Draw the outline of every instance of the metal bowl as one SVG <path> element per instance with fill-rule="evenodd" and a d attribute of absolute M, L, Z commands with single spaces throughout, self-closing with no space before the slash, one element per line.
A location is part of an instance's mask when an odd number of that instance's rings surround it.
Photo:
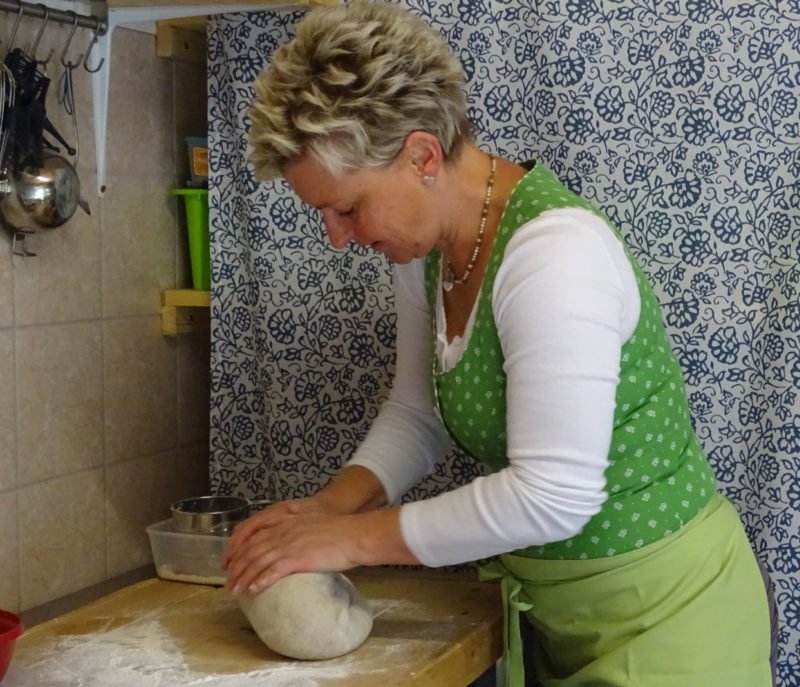
<path fill-rule="evenodd" d="M 269 499 L 261 498 L 255 498 L 249 500 L 251 514 L 254 514 L 262 510 L 268 506 L 277 502 Z"/>
<path fill-rule="evenodd" d="M 53 228 L 60 226 L 69 220 L 75 212 L 80 202 L 80 182 L 77 172 L 70 162 L 58 155 L 46 155 L 43 160 L 41 168 L 33 169 L 25 169 L 19 172 L 16 179 L 16 190 L 19 203 L 38 226 Z"/>
<path fill-rule="evenodd" d="M 200 496 L 181 500 L 172 504 L 171 510 L 173 523 L 176 531 L 211 534 L 228 534 L 236 524 L 248 516 L 250 511 L 249 501 L 243 498 L 227 496 Z"/>

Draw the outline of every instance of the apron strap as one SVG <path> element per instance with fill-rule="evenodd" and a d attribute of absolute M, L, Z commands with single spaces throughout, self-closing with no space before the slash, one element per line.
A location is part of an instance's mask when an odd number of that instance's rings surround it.
<path fill-rule="evenodd" d="M 504 647 L 502 659 L 499 666 L 498 687 L 524 687 L 525 683 L 520 620 L 520 613 L 529 611 L 533 608 L 533 604 L 527 597 L 521 583 L 506 567 L 499 559 L 495 559 L 479 568 L 479 580 L 484 581 L 500 581 L 504 613 Z"/>

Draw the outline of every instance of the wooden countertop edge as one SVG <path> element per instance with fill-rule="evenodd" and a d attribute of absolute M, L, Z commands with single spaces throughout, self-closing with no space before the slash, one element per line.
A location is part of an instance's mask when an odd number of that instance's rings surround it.
<path fill-rule="evenodd" d="M 468 685 L 479 677 L 503 655 L 503 633 L 502 622 L 499 617 L 483 632 L 473 632 L 459 644 L 451 646 L 445 651 L 418 676 L 419 684 L 423 684 L 427 687 L 450 687 L 454 684 Z M 453 672 L 453 665 L 458 666 L 458 672 Z"/>

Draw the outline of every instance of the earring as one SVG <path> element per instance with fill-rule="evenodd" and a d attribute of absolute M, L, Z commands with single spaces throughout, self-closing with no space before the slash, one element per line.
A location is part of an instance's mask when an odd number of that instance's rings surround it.
<path fill-rule="evenodd" d="M 423 184 L 427 186 L 431 186 L 435 181 L 435 177 L 430 175 L 426 175 L 421 178 L 423 179 L 422 180 Z"/>

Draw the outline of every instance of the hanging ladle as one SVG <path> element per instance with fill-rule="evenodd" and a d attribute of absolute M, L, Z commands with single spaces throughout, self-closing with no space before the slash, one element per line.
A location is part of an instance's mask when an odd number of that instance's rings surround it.
<path fill-rule="evenodd" d="M 61 226 L 71 218 L 81 203 L 80 181 L 77 172 L 70 162 L 60 155 L 44 155 L 42 166 L 37 169 L 22 169 L 15 178 L 16 195 L 21 206 L 34 222 L 41 227 L 52 228 Z"/>

